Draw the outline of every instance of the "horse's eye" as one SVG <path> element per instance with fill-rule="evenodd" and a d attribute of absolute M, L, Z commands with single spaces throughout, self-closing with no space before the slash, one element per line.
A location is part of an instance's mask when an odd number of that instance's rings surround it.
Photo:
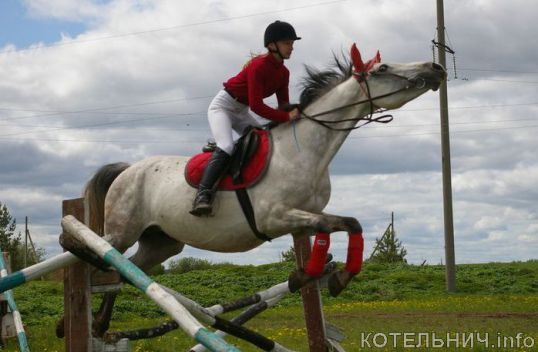
<path fill-rule="evenodd" d="M 388 69 L 388 65 L 384 64 L 383 63 L 380 67 L 379 65 L 378 72 L 386 72 Z"/>

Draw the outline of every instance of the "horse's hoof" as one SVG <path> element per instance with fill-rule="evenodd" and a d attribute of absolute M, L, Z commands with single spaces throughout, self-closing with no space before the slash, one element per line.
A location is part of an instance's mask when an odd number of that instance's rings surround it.
<path fill-rule="evenodd" d="M 59 338 L 63 338 L 65 337 L 64 322 L 64 317 L 62 317 L 56 324 L 55 332 L 57 337 Z"/>
<path fill-rule="evenodd" d="M 344 270 L 338 270 L 331 275 L 329 279 L 328 284 L 329 292 L 332 297 L 336 297 L 344 290 L 355 275 Z"/>
<path fill-rule="evenodd" d="M 325 264 L 323 272 L 323 276 L 324 276 L 331 273 L 335 272 L 337 269 L 337 265 L 335 262 L 329 261 L 331 262 L 327 262 L 327 264 Z"/>
<path fill-rule="evenodd" d="M 106 324 L 106 325 L 101 322 L 97 320 L 93 320 L 92 325 L 92 336 L 98 338 L 103 339 L 109 328 L 108 324 Z"/>
<path fill-rule="evenodd" d="M 310 282 L 314 281 L 316 279 L 306 274 L 301 268 L 300 270 L 296 270 L 291 273 L 290 274 L 288 280 L 288 287 L 290 291 L 290 292 L 294 293 Z"/>

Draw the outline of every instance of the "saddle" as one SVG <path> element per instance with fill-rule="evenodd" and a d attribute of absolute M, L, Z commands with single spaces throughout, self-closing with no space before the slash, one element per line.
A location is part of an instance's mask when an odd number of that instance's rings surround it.
<path fill-rule="evenodd" d="M 252 128 L 240 138 L 236 144 L 227 174 L 223 177 L 218 186 L 217 190 L 234 191 L 240 189 L 252 187 L 262 178 L 268 166 L 272 148 L 272 144 L 270 133 L 265 130 L 256 128 Z M 215 143 L 210 143 L 203 148 L 203 152 L 192 157 L 188 162 L 185 168 L 185 179 L 192 187 L 197 188 L 202 176 L 208 161 L 216 147 Z"/>
<path fill-rule="evenodd" d="M 257 229 L 254 212 L 247 190 L 258 182 L 264 175 L 269 163 L 272 149 L 272 143 L 269 131 L 256 128 L 251 128 L 248 132 L 244 134 L 236 144 L 230 165 L 226 175 L 222 179 L 217 188 L 218 190 L 235 191 L 240 205 L 252 231 L 260 240 L 267 241 L 271 241 L 271 238 Z M 203 153 L 193 156 L 187 163 L 185 170 L 185 177 L 187 182 L 193 187 L 197 188 L 199 184 L 208 161 L 216 147 L 215 143 L 210 143 L 203 148 Z"/>

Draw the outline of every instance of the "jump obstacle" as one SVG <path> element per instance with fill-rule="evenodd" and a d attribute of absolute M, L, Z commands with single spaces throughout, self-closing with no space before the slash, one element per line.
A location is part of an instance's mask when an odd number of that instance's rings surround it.
<path fill-rule="evenodd" d="M 174 319 L 156 328 L 127 332 L 108 332 L 105 336 L 105 340 L 115 342 L 125 338 L 133 339 L 159 336 L 166 332 L 179 327 L 200 343 L 192 348 L 191 352 L 211 351 L 218 352 L 238 351 L 238 349 L 226 343 L 222 338 L 226 332 L 245 340 L 266 351 L 292 351 L 259 334 L 241 326 L 245 322 L 269 307 L 275 305 L 289 290 L 287 281 L 266 290 L 230 303 L 220 304 L 206 308 L 174 291 L 155 282 L 105 241 L 73 216 L 65 213 L 75 212 L 82 221 L 86 218 L 82 199 L 64 201 L 64 217 L 61 222 L 64 232 L 73 236 L 102 258 L 105 262 L 113 267 L 131 284 L 144 292 Z M 90 292 L 88 264 L 80 262 L 73 254 L 67 252 L 0 279 L 0 293 L 48 273 L 69 266 L 65 271 L 66 285 L 65 291 L 66 305 L 65 325 L 66 329 L 66 351 L 92 351 L 91 323 Z M 343 351 L 338 342 L 343 338 L 337 329 L 325 324 L 319 298 L 319 286 L 326 286 L 327 276 L 308 285 L 302 291 L 309 341 L 310 351 Z M 310 248 L 309 241 L 306 237 L 307 243 L 295 243 L 297 262 L 299 267 L 308 259 Z M 219 314 L 244 308 L 252 306 L 233 319 L 228 321 L 218 317 Z M 72 269 L 85 271 L 85 275 L 77 277 L 82 279 L 82 285 L 72 282 L 75 275 Z M 79 309 L 71 309 L 71 314 L 67 310 L 67 304 L 71 305 L 83 302 Z M 214 333 L 205 328 L 198 320 L 221 331 Z M 327 270 L 335 270 L 329 263 Z M 85 332 L 80 330 L 81 325 Z M 328 331 L 330 336 L 326 337 Z"/>
<path fill-rule="evenodd" d="M 30 352 L 25 331 L 23 326 L 22 319 L 17 306 L 14 299 L 13 294 L 11 290 L 6 290 L 8 291 L 3 292 L 4 297 L 7 302 L 8 307 L 12 315 L 19 344 L 19 348 L 21 352 Z M 9 258 L 7 255 L 5 261 L 5 255 L 0 248 L 0 277 L 3 278 L 8 275 L 8 265 L 5 264 L 9 262 Z"/>

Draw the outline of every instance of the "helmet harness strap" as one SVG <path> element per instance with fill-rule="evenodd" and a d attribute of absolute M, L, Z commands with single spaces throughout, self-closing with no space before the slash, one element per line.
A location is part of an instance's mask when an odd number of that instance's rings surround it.
<path fill-rule="evenodd" d="M 280 51 L 279 46 L 278 47 L 277 42 L 273 42 L 271 43 L 275 43 L 274 44 L 276 48 L 276 50 L 272 50 L 272 49 L 268 47 L 269 52 L 278 54 L 278 56 L 282 59 L 280 60 L 284 60 L 284 58 Z"/>

